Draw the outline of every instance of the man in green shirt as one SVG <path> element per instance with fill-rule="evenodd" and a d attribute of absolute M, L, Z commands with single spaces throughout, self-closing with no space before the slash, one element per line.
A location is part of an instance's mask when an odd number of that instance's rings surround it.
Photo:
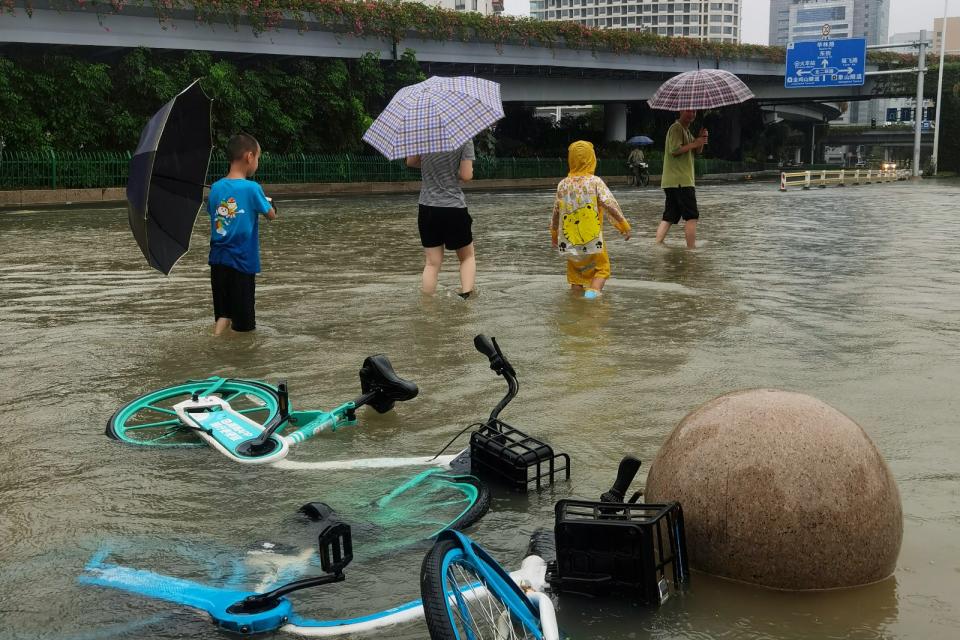
<path fill-rule="evenodd" d="M 702 152 L 703 146 L 707 143 L 708 133 L 706 129 L 701 129 L 696 140 L 688 130 L 696 115 L 696 111 L 685 110 L 680 112 L 678 120 L 670 127 L 666 136 L 661 184 L 665 194 L 665 209 L 656 233 L 656 243 L 662 243 L 671 225 L 677 224 L 682 218 L 685 222 L 685 237 L 688 248 L 695 248 L 696 227 L 699 216 L 695 193 L 694 168 L 694 154 Z"/>

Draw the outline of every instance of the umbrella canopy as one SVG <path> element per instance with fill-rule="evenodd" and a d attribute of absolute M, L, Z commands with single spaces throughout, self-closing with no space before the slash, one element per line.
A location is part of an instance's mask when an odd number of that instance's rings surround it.
<path fill-rule="evenodd" d="M 755 96 L 738 77 L 728 71 L 715 69 L 684 72 L 666 81 L 648 101 L 650 108 L 675 111 L 710 109 L 744 102 Z"/>
<path fill-rule="evenodd" d="M 497 83 L 469 76 L 447 78 L 435 76 L 423 82 L 405 87 L 398 92 L 364 135 L 363 139 L 389 159 L 393 160 L 407 156 L 449 151 L 459 148 L 471 138 L 504 116 L 500 95 L 500 87 Z"/>
<path fill-rule="evenodd" d="M 178 260 L 187 252 L 194 223 L 203 202 L 203 191 L 212 149 L 211 126 L 211 100 L 205 95 L 197 80 L 166 104 L 152 117 L 143 130 L 135 153 L 130 163 L 127 189 L 128 213 L 131 230 L 143 254 L 151 266 L 168 275 Z"/>
<path fill-rule="evenodd" d="M 631 138 L 626 141 L 626 144 L 630 146 L 645 146 L 653 144 L 653 140 L 646 136 L 642 135 L 638 135 Z"/>

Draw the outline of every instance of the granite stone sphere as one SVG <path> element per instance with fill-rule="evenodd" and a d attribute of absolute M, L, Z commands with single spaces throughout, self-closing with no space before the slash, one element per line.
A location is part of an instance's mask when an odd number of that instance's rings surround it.
<path fill-rule="evenodd" d="M 898 490 L 883 457 L 861 427 L 844 414 L 811 396 L 770 389 L 752 389 L 722 395 L 688 414 L 672 432 L 651 465 L 646 484 L 645 502 L 680 501 L 684 515 L 688 556 L 691 566 L 707 573 L 774 588 L 792 590 L 828 589 L 861 585 L 884 579 L 894 571 L 902 539 L 902 509 Z"/>

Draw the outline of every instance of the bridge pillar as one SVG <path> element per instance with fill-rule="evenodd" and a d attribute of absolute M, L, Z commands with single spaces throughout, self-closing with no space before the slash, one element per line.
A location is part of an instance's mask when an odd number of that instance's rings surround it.
<path fill-rule="evenodd" d="M 738 153 L 738 159 L 742 159 L 743 156 L 741 147 L 742 139 L 741 116 L 739 104 L 731 109 L 727 116 L 729 119 L 727 148 L 726 150 L 728 154 Z"/>
<path fill-rule="evenodd" d="M 625 103 L 609 103 L 604 105 L 605 129 L 605 133 L 604 137 L 605 141 L 625 141 L 627 138 L 627 112 Z"/>

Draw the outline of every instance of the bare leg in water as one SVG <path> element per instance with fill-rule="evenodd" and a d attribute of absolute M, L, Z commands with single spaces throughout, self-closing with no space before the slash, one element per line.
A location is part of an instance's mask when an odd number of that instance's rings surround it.
<path fill-rule="evenodd" d="M 685 221 L 685 231 L 684 229 L 687 248 L 692 249 L 696 247 L 696 237 L 697 219 Z"/>
<path fill-rule="evenodd" d="M 665 237 L 672 224 L 666 221 L 661 221 L 657 229 L 656 233 L 655 242 L 658 244 L 663 244 Z"/>
<path fill-rule="evenodd" d="M 474 290 L 475 285 L 476 267 L 474 244 L 472 242 L 466 246 L 456 250 L 457 256 L 460 262 L 461 297 L 467 297 L 466 294 L 471 294 Z"/>
<path fill-rule="evenodd" d="M 685 221 L 684 231 L 687 248 L 696 248 L 696 235 L 697 219 Z M 669 229 L 672 226 L 669 222 L 661 221 L 657 229 L 656 236 L 656 244 L 662 244 Z"/>
<path fill-rule="evenodd" d="M 231 324 L 231 320 L 232 319 L 228 318 L 221 317 L 216 320 L 214 330 L 214 336 L 218 336 L 222 334 L 225 330 L 229 328 Z"/>
<path fill-rule="evenodd" d="M 422 291 L 426 294 L 432 294 L 436 292 L 439 273 L 442 265 L 444 249 L 442 245 L 435 247 L 429 247 L 424 249 L 425 257 L 425 265 L 422 276 Z"/>

